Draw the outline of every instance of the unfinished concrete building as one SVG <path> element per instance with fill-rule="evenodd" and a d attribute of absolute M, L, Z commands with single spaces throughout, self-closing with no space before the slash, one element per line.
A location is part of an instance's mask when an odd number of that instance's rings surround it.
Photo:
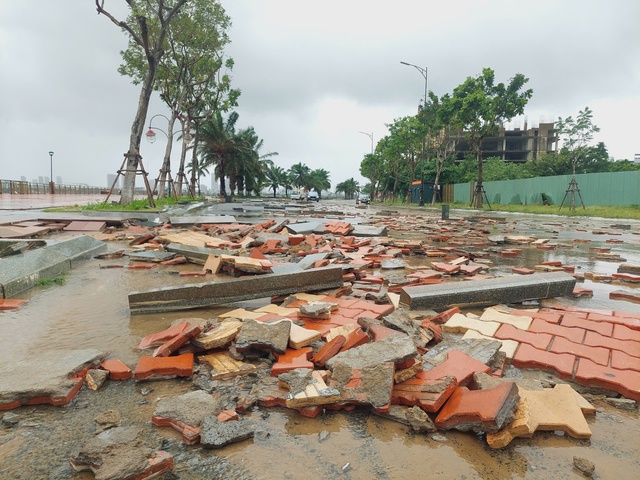
<path fill-rule="evenodd" d="M 496 157 L 508 162 L 515 162 L 522 163 L 540 158 L 544 154 L 557 152 L 559 140 L 554 122 L 546 123 L 541 122 L 539 125 L 528 128 L 526 120 L 523 129 L 517 126 L 512 129 L 507 129 L 502 125 L 497 135 L 485 138 L 482 144 L 482 159 Z M 460 133 L 456 143 L 456 160 L 462 160 L 466 154 L 473 154 L 472 149 L 465 135 Z"/>

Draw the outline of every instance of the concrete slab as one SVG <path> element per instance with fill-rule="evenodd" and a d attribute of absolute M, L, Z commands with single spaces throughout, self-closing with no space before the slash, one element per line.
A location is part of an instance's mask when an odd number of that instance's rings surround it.
<path fill-rule="evenodd" d="M 295 223 L 290 223 L 285 227 L 290 233 L 294 234 L 298 234 L 305 233 L 303 234 L 313 233 L 316 229 L 320 227 L 321 229 L 320 233 L 324 233 L 324 222 L 320 220 L 316 221 Z"/>
<path fill-rule="evenodd" d="M 401 292 L 401 303 L 409 306 L 410 309 L 445 309 L 453 306 L 466 307 L 501 304 L 518 303 L 529 300 L 542 299 L 554 297 L 570 297 L 576 284 L 575 278 L 564 272 L 551 272 L 547 273 L 538 273 L 524 276 L 516 275 L 464 282 L 451 282 L 435 285 L 404 287 Z"/>
<path fill-rule="evenodd" d="M 377 342 L 367 343 L 358 347 L 343 351 L 331 358 L 325 363 L 330 370 L 338 363 L 346 363 L 352 368 L 361 370 L 364 368 L 374 366 L 386 362 L 390 362 L 394 364 L 404 362 L 417 354 L 417 350 L 412 340 L 406 334 L 398 333 L 395 335 L 391 335 Z"/>
<path fill-rule="evenodd" d="M 235 217 L 231 215 L 169 215 L 169 221 L 172 226 L 200 225 L 205 224 L 223 224 L 236 223 Z"/>
<path fill-rule="evenodd" d="M 323 290 L 343 286 L 342 269 L 335 267 L 323 267 L 300 272 L 287 274 L 266 274 L 256 277 L 234 279 L 224 282 L 210 282 L 148 290 L 141 292 L 132 292 L 128 295 L 130 310 L 132 314 L 180 310 L 212 305 L 218 305 L 237 302 L 242 300 L 255 299 L 288 294 L 302 291 Z"/>
<path fill-rule="evenodd" d="M 58 351 L 43 352 L 27 360 L 14 359 L 10 362 L 0 362 L 0 410 L 6 410 L 25 405 L 47 404 L 56 405 L 64 405 L 70 401 L 82 385 L 82 373 L 90 368 L 98 367 L 108 353 L 93 349 Z"/>

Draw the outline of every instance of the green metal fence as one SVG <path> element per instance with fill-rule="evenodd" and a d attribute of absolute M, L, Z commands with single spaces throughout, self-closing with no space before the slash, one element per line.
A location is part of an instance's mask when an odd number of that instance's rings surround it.
<path fill-rule="evenodd" d="M 559 176 L 499 181 L 489 181 L 483 182 L 486 198 L 493 204 L 536 204 L 540 205 L 547 203 L 560 206 L 566 195 L 565 206 L 570 200 L 570 194 L 567 194 L 572 176 L 568 175 Z M 628 171 L 626 172 L 612 172 L 585 174 L 576 175 L 579 191 L 585 206 L 621 206 L 640 205 L 640 171 Z M 454 202 L 470 203 L 473 193 L 474 187 L 473 183 L 454 184 Z M 580 198 L 576 193 L 575 199 L 576 205 L 580 205 Z"/>

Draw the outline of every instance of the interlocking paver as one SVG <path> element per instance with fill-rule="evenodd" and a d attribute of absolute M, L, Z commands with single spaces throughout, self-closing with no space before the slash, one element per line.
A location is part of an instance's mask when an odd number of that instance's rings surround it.
<path fill-rule="evenodd" d="M 163 357 L 142 356 L 139 360 L 134 373 L 134 378 L 136 381 L 145 380 L 154 377 L 168 377 L 179 376 L 184 377 L 193 375 L 193 370 L 194 356 L 191 352 L 177 356 Z"/>
<path fill-rule="evenodd" d="M 424 379 L 437 380 L 449 376 L 453 376 L 456 378 L 458 385 L 463 386 L 471 379 L 474 373 L 479 372 L 488 372 L 492 369 L 480 361 L 469 356 L 458 350 L 453 349 L 447 353 L 447 358 L 444 362 L 429 370 L 424 370 L 415 376 Z"/>
<path fill-rule="evenodd" d="M 548 333 L 548 334 L 565 338 L 575 343 L 582 343 L 585 336 L 586 330 L 575 327 L 567 327 L 549 323 L 540 319 L 534 319 L 530 326 L 529 331 L 536 333 Z"/>
<path fill-rule="evenodd" d="M 578 365 L 575 376 L 575 381 L 583 385 L 594 385 L 614 391 L 636 401 L 640 401 L 640 372 L 633 370 L 621 370 L 600 365 L 586 358 L 582 358 L 578 360 Z"/>
<path fill-rule="evenodd" d="M 125 364 L 121 361 L 117 359 L 109 359 L 102 362 L 101 367 L 109 372 L 109 378 L 112 380 L 126 380 L 131 378 L 133 374 L 132 370 Z"/>
<path fill-rule="evenodd" d="M 509 444 L 515 437 L 531 437 L 536 430 L 549 431 L 562 431 L 575 438 L 590 438 L 592 434 L 586 421 L 580 405 L 571 386 L 564 384 L 560 384 L 551 389 L 546 389 L 538 391 L 519 389 L 520 401 L 518 408 L 515 414 L 515 420 L 505 428 L 495 433 L 488 433 L 486 439 L 491 448 L 502 448 Z"/>
<path fill-rule="evenodd" d="M 500 340 L 493 337 L 486 336 L 474 330 L 469 330 L 463 335 L 462 340 L 467 339 L 478 338 L 499 341 L 502 345 L 499 351 L 505 353 L 506 358 L 510 360 L 512 359 L 520 343 L 512 340 Z"/>
<path fill-rule="evenodd" d="M 576 327 L 584 329 L 584 330 L 593 331 L 605 336 L 611 336 L 613 331 L 614 324 L 607 322 L 598 322 L 589 320 L 581 316 L 576 315 L 572 313 L 566 313 L 562 318 L 560 325 L 567 327 Z"/>
<path fill-rule="evenodd" d="M 277 376 L 288 371 L 298 368 L 305 368 L 314 369 L 314 364 L 309 360 L 313 353 L 312 347 L 304 347 L 298 350 L 290 349 L 286 349 L 285 353 L 281 354 L 276 353 L 277 362 L 273 364 L 271 371 L 271 376 Z"/>
<path fill-rule="evenodd" d="M 533 320 L 532 317 L 529 317 L 521 315 L 515 315 L 501 312 L 494 308 L 487 308 L 479 318 L 484 321 L 492 321 L 511 325 L 522 330 L 528 330 Z"/>
<path fill-rule="evenodd" d="M 401 405 L 418 406 L 427 412 L 436 413 L 455 390 L 458 385 L 454 376 L 437 379 L 424 378 L 418 374 L 412 378 L 394 385 L 392 392 L 392 404 L 397 405 Z"/>
<path fill-rule="evenodd" d="M 512 364 L 519 368 L 531 368 L 555 371 L 561 378 L 572 378 L 576 356 L 568 353 L 556 353 L 538 349 L 527 343 L 521 343 L 512 360 Z"/>
<path fill-rule="evenodd" d="M 604 336 L 594 332 L 587 332 L 583 344 L 591 346 L 603 346 L 611 349 L 612 350 L 618 350 L 633 356 L 640 357 L 640 342 L 629 340 L 621 340 Z"/>
<path fill-rule="evenodd" d="M 530 344 L 537 349 L 544 351 L 549 345 L 553 337 L 549 334 L 545 333 L 537 333 L 525 331 L 516 328 L 511 325 L 503 324 L 493 336 L 498 339 L 505 340 L 513 340 L 522 343 Z"/>
<path fill-rule="evenodd" d="M 604 347 L 597 347 L 579 344 L 562 337 L 556 336 L 549 350 L 550 352 L 561 353 L 569 353 L 581 358 L 588 358 L 601 365 L 608 367 L 611 350 Z"/>
<path fill-rule="evenodd" d="M 463 333 L 470 329 L 475 330 L 487 336 L 494 336 L 497 330 L 500 328 L 501 324 L 497 322 L 485 321 L 469 317 L 460 313 L 456 313 L 444 323 L 443 330 L 456 333 Z"/>
<path fill-rule="evenodd" d="M 613 332 L 610 336 L 617 339 L 622 340 L 632 340 L 640 343 L 640 330 L 635 330 L 628 327 L 624 325 L 614 325 Z"/>
<path fill-rule="evenodd" d="M 612 350 L 611 361 L 611 367 L 614 368 L 623 370 L 627 369 L 631 370 L 640 371 L 640 358 L 632 356 L 620 351 L 616 350 Z"/>
<path fill-rule="evenodd" d="M 516 409 L 519 401 L 518 388 L 513 382 L 505 382 L 493 388 L 473 391 L 465 387 L 458 387 L 444 405 L 435 420 L 435 424 L 438 428 L 445 429 L 454 428 L 465 431 L 471 430 L 483 432 L 496 432 L 513 418 L 513 413 Z"/>
<path fill-rule="evenodd" d="M 611 314 L 603 314 L 596 312 L 591 312 L 588 316 L 589 319 L 595 321 L 604 321 L 616 324 L 620 324 L 636 330 L 640 330 L 640 319 L 629 317 L 624 317 Z"/>

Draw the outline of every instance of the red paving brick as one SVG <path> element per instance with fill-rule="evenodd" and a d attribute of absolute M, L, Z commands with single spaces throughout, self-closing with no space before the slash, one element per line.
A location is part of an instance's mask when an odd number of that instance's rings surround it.
<path fill-rule="evenodd" d="M 613 329 L 613 333 L 609 335 L 616 339 L 623 340 L 631 340 L 636 342 L 640 342 L 640 331 L 629 328 L 623 325 L 615 325 Z"/>
<path fill-rule="evenodd" d="M 509 324 L 502 324 L 496 332 L 494 337 L 501 340 L 514 340 L 520 343 L 524 343 L 529 344 L 538 349 L 543 351 L 547 349 L 553 337 L 549 334 L 545 333 L 535 333 L 521 330 Z"/>
<path fill-rule="evenodd" d="M 491 370 L 489 366 L 455 349 L 448 352 L 447 360 L 430 370 L 424 370 L 416 375 L 417 378 L 428 380 L 437 380 L 448 376 L 452 376 L 456 378 L 458 385 L 465 385 L 472 377 L 474 373 L 479 372 L 487 373 Z"/>
<path fill-rule="evenodd" d="M 547 333 L 551 335 L 563 337 L 575 343 L 581 344 L 586 334 L 586 330 L 579 328 L 562 326 L 550 323 L 538 318 L 534 318 L 528 330 L 529 332 L 540 333 Z"/>
<path fill-rule="evenodd" d="M 131 378 L 133 374 L 132 370 L 125 364 L 121 361 L 117 359 L 109 359 L 102 362 L 101 367 L 109 372 L 109 378 L 112 380 L 126 380 Z"/>
<path fill-rule="evenodd" d="M 417 376 L 393 386 L 392 395 L 392 404 L 399 405 L 418 406 L 427 412 L 433 413 L 437 412 L 456 389 L 458 385 L 454 377 L 449 377 L 450 381 L 448 382 L 444 379 L 440 379 L 436 380 L 423 378 Z"/>
<path fill-rule="evenodd" d="M 549 352 L 535 348 L 529 344 L 521 342 L 512 360 L 512 364 L 519 368 L 529 368 L 555 371 L 560 378 L 572 378 L 576 356 L 574 354 Z"/>
<path fill-rule="evenodd" d="M 472 391 L 464 387 L 458 387 L 444 405 L 435 420 L 435 425 L 442 429 L 449 429 L 464 424 L 464 429 L 468 429 L 468 424 L 473 423 L 477 424 L 482 423 L 483 429 L 492 432 L 496 432 L 502 427 L 505 416 L 505 409 L 517 405 L 518 388 L 513 382 L 505 382 L 493 388 Z"/>
<path fill-rule="evenodd" d="M 346 341 L 346 337 L 342 335 L 338 335 L 334 338 L 328 342 L 319 349 L 313 357 L 313 361 L 316 365 L 323 368 L 327 361 L 338 353 Z"/>
<path fill-rule="evenodd" d="M 568 312 L 562 318 L 560 325 L 567 327 L 576 327 L 595 332 L 605 336 L 611 336 L 612 334 L 614 325 L 608 322 L 595 322 Z"/>
<path fill-rule="evenodd" d="M 621 370 L 613 368 L 601 366 L 588 359 L 583 358 L 579 360 L 574 381 L 583 385 L 597 386 L 611 390 L 621 394 L 626 397 L 640 402 L 640 372 L 632 370 Z"/>
<path fill-rule="evenodd" d="M 591 346 L 603 346 L 611 349 L 612 350 L 618 350 L 633 356 L 640 357 L 640 342 L 629 340 L 620 340 L 613 338 L 603 336 L 597 333 L 588 331 L 585 337 L 584 344 Z"/>
<path fill-rule="evenodd" d="M 612 350 L 611 361 L 611 367 L 622 370 L 631 370 L 640 371 L 640 358 L 632 356 L 620 351 Z"/>
<path fill-rule="evenodd" d="M 197 445 L 200 441 L 200 427 L 190 425 L 178 420 L 170 418 L 157 416 L 152 416 L 152 423 L 157 426 L 162 427 L 171 427 L 182 435 L 182 442 L 188 445 Z"/>
<path fill-rule="evenodd" d="M 0 311 L 5 310 L 14 310 L 19 308 L 26 303 L 28 303 L 28 300 L 16 299 L 0 299 Z"/>
<path fill-rule="evenodd" d="M 271 376 L 277 376 L 288 371 L 298 368 L 303 368 L 314 369 L 314 364 L 309 360 L 313 353 L 313 347 L 304 347 L 297 350 L 287 348 L 284 354 L 275 354 L 278 360 L 273 365 L 271 371 Z"/>
<path fill-rule="evenodd" d="M 187 322 L 182 322 L 165 330 L 145 336 L 137 347 L 139 349 L 156 348 L 186 331 L 191 325 Z"/>
<path fill-rule="evenodd" d="M 371 338 L 359 327 L 350 333 L 349 333 L 343 346 L 341 347 L 340 352 L 363 345 L 370 342 Z"/>
<path fill-rule="evenodd" d="M 136 381 L 143 380 L 156 376 L 165 377 L 182 376 L 181 377 L 193 376 L 194 355 L 190 352 L 179 356 L 163 357 L 142 356 L 139 361 L 134 373 L 134 378 Z"/>
<path fill-rule="evenodd" d="M 573 342 L 565 338 L 557 336 L 554 339 L 549 351 L 556 353 L 569 353 L 582 358 L 588 358 L 601 365 L 608 367 L 611 350 L 604 347 L 597 347 L 584 345 Z"/>
<path fill-rule="evenodd" d="M 613 315 L 607 315 L 599 313 L 593 312 L 588 315 L 589 320 L 598 321 L 604 321 L 616 324 L 620 324 L 636 330 L 640 330 L 640 319 L 637 319 L 629 317 L 624 317 Z"/>
<path fill-rule="evenodd" d="M 192 339 L 198 336 L 202 332 L 202 328 L 199 326 L 191 326 L 191 327 L 177 336 L 157 348 L 153 353 L 153 357 L 166 357 L 170 355 Z"/>

